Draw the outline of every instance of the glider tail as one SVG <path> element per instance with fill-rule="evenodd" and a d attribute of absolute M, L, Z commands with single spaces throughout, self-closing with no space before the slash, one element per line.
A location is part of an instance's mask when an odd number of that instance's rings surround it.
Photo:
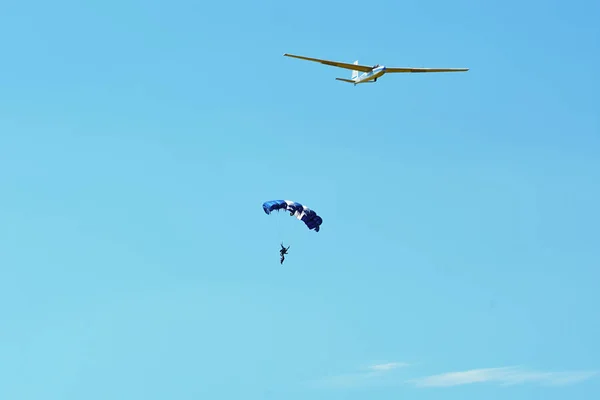
<path fill-rule="evenodd" d="M 352 83 L 356 84 L 356 82 L 352 80 L 348 79 L 340 78 L 334 78 L 337 80 L 345 82 Z"/>
<path fill-rule="evenodd" d="M 357 70 L 352 70 L 352 72 L 351 79 L 353 80 L 357 78 L 359 73 Z M 357 60 L 352 64 L 357 65 L 358 65 L 358 60 Z"/>
<path fill-rule="evenodd" d="M 352 83 L 356 85 L 356 79 L 357 79 L 359 75 L 359 71 L 355 70 L 352 70 L 352 72 L 351 79 L 339 78 L 337 78 L 335 79 L 341 81 L 345 82 Z M 358 60 L 353 63 L 354 65 L 358 65 Z"/>

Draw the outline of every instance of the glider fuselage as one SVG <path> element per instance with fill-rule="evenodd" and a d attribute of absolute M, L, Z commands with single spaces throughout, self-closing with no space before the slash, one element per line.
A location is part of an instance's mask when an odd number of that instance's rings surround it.
<path fill-rule="evenodd" d="M 372 70 L 368 72 L 364 72 L 354 79 L 355 84 L 374 82 L 376 79 L 384 75 L 386 71 L 386 70 L 385 66 L 377 66 Z"/>

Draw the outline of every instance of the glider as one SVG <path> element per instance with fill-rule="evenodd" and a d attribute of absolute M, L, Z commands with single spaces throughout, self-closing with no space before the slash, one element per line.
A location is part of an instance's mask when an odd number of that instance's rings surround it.
<path fill-rule="evenodd" d="M 438 72 L 465 72 L 469 70 L 468 68 L 421 68 L 399 67 L 387 67 L 378 64 L 374 66 L 359 65 L 357 60 L 353 64 L 296 55 L 286 53 L 284 56 L 321 63 L 322 64 L 347 69 L 352 70 L 351 79 L 340 78 L 336 78 L 336 80 L 355 84 L 368 83 L 373 83 L 377 81 L 377 79 L 387 73 L 415 73 Z M 358 73 L 362 71 L 362 75 Z"/>

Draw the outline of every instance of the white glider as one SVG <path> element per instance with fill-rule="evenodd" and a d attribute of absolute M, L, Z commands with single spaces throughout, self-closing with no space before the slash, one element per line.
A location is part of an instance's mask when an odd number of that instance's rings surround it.
<path fill-rule="evenodd" d="M 378 64 L 372 67 L 371 66 L 359 65 L 357 60 L 352 64 L 328 60 L 307 57 L 289 54 L 285 53 L 284 56 L 311 61 L 331 66 L 352 70 L 351 79 L 336 78 L 336 80 L 355 84 L 368 83 L 373 83 L 377 81 L 377 79 L 387 73 L 415 73 L 438 72 L 465 72 L 469 70 L 468 68 L 420 68 L 398 67 L 386 67 Z M 362 74 L 358 75 L 360 71 Z"/>

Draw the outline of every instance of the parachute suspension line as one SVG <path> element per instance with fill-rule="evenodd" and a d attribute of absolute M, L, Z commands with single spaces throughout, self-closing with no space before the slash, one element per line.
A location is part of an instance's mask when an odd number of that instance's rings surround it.
<path fill-rule="evenodd" d="M 276 231 L 278 242 L 283 242 L 283 231 L 281 221 L 281 216 L 279 210 L 277 210 L 277 215 L 275 216 L 276 222 Z"/>
<path fill-rule="evenodd" d="M 282 221 L 282 214 L 280 210 L 275 210 L 277 211 L 273 211 L 273 215 L 272 216 L 275 220 L 275 232 L 276 240 L 278 244 L 284 242 L 285 240 L 285 236 L 286 230 L 283 224 L 286 221 Z"/>
<path fill-rule="evenodd" d="M 273 216 L 276 220 L 275 225 L 276 223 L 276 230 L 277 240 L 278 244 L 281 243 L 285 244 L 290 239 L 289 236 L 291 227 L 288 224 L 286 217 L 289 218 L 290 213 L 285 210 L 281 209 L 279 210 L 273 211 Z"/>
<path fill-rule="evenodd" d="M 293 228 L 289 225 L 289 221 L 285 218 L 290 214 L 284 210 L 277 210 L 277 216 L 278 221 L 277 221 L 279 233 L 279 242 L 285 244 L 290 238 L 290 230 Z"/>

